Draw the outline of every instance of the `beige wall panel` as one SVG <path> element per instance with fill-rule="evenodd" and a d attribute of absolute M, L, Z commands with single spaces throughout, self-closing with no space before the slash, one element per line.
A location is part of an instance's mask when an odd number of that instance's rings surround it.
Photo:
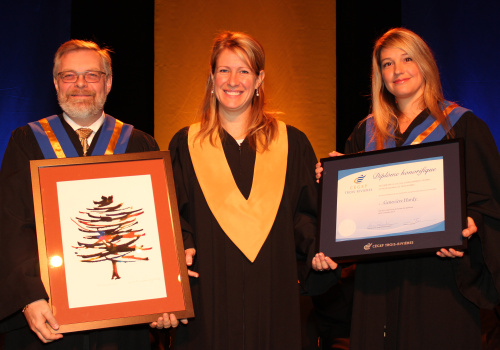
<path fill-rule="evenodd" d="M 336 59 L 335 0 L 255 0 L 251 2 L 239 2 L 224 0 L 157 0 L 155 16 L 155 137 L 162 150 L 166 150 L 173 135 L 181 128 L 197 121 L 199 109 L 209 71 L 208 63 L 211 46 L 215 35 L 223 30 L 242 31 L 254 36 L 263 46 L 266 52 L 265 87 L 268 109 L 284 112 L 280 119 L 304 131 L 312 143 L 318 158 L 327 156 L 328 152 L 335 148 L 336 94 Z"/>

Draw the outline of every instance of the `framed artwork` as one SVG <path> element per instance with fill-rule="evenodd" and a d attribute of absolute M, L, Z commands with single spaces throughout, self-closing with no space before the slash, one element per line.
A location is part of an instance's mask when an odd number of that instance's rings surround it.
<path fill-rule="evenodd" d="M 390 256 L 405 256 L 409 254 L 435 252 L 442 248 L 466 249 L 466 240 L 462 236 L 462 231 L 466 226 L 465 203 L 465 180 L 463 162 L 463 140 L 451 140 L 424 144 L 322 159 L 323 172 L 321 184 L 320 215 L 320 250 L 337 262 L 357 261 Z"/>
<path fill-rule="evenodd" d="M 60 333 L 92 329 L 153 322 L 165 312 L 173 313 L 179 318 L 194 317 L 188 277 L 169 152 L 164 151 L 128 154 L 41 160 L 30 161 L 41 277 L 49 296 L 49 303 L 60 326 Z"/>

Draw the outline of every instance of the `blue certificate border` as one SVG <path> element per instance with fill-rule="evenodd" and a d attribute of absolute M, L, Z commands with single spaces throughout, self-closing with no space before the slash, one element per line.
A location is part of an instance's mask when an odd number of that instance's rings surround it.
<path fill-rule="evenodd" d="M 375 165 L 357 168 L 347 169 L 343 170 L 339 170 L 338 175 L 338 180 L 358 172 L 362 172 L 368 170 L 374 169 L 376 168 L 381 169 L 385 167 L 394 166 L 392 165 L 408 164 L 418 162 L 438 159 L 442 159 L 441 155 L 436 157 L 432 157 L 424 159 L 414 159 L 406 161 L 400 162 L 388 163 L 381 166 L 379 165 Z"/>
<path fill-rule="evenodd" d="M 461 232 L 466 226 L 465 201 L 465 177 L 463 161 L 463 140 L 458 139 L 416 145 L 389 149 L 321 159 L 322 166 L 324 170 L 320 183 L 319 216 L 319 243 L 318 249 L 338 262 L 353 262 L 377 258 L 405 256 L 409 254 L 421 254 L 430 253 L 434 254 L 441 248 L 452 248 L 465 250 L 467 243 L 462 237 Z M 414 162 L 442 157 L 444 169 L 445 222 L 439 227 L 435 228 L 430 232 L 425 228 L 416 231 L 404 232 L 384 236 L 338 241 L 336 235 L 338 180 L 344 176 L 368 169 L 381 168 L 396 164 Z M 360 212 L 352 215 L 364 215 Z"/>
<path fill-rule="evenodd" d="M 426 158 L 420 159 L 412 159 L 407 161 L 390 163 L 382 165 L 383 166 L 378 165 L 356 168 L 341 170 L 338 171 L 338 181 L 346 177 L 350 176 L 354 174 L 361 174 L 370 170 L 375 169 L 379 170 L 380 172 L 384 173 L 386 168 L 388 168 L 392 166 L 405 165 L 435 160 L 443 161 L 443 156 L 437 156 L 435 157 Z M 428 232 L 437 232 L 445 230 L 445 222 L 444 220 L 435 224 L 424 227 L 417 230 L 409 230 L 398 232 L 377 235 L 373 235 L 370 237 L 387 237 L 405 235 Z M 336 238 L 335 242 L 345 241 L 349 241 L 363 238 Z M 363 182 L 365 176 L 363 175 L 356 178 Z M 337 207 L 339 203 L 337 200 Z"/>

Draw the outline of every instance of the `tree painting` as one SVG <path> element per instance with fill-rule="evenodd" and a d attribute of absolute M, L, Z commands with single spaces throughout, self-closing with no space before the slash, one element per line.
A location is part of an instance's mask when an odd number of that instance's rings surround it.
<path fill-rule="evenodd" d="M 87 241 L 82 242 L 78 241 L 78 245 L 72 247 L 77 249 L 76 255 L 81 258 L 82 262 L 94 263 L 108 261 L 112 262 L 112 275 L 111 279 L 121 279 L 120 275 L 118 274 L 117 263 L 126 262 L 132 262 L 149 260 L 148 257 L 136 256 L 143 251 L 153 249 L 151 248 L 145 248 L 141 245 L 135 244 L 141 237 L 145 236 L 142 229 L 134 228 L 138 223 L 137 218 L 144 213 L 143 209 L 134 209 L 131 207 L 124 207 L 123 203 L 117 204 L 113 204 L 113 195 L 110 196 L 102 196 L 100 201 L 93 201 L 94 207 L 78 212 L 84 216 L 70 219 L 78 226 L 79 231 L 85 234 L 81 237 Z"/>

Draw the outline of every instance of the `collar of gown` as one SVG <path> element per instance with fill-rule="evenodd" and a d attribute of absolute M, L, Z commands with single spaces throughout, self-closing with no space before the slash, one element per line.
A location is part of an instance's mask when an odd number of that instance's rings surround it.
<path fill-rule="evenodd" d="M 238 248 L 250 261 L 254 262 L 272 227 L 280 204 L 284 189 L 287 165 L 288 149 L 287 131 L 285 123 L 278 121 L 278 136 L 271 143 L 265 152 L 257 151 L 252 187 L 248 200 L 243 196 L 236 184 L 226 159 L 219 135 L 215 139 L 215 147 L 211 144 L 208 137 L 201 142 L 196 137 L 200 129 L 200 123 L 191 125 L 188 134 L 188 143 L 190 155 L 197 178 L 205 198 L 212 213 L 225 233 Z"/>

